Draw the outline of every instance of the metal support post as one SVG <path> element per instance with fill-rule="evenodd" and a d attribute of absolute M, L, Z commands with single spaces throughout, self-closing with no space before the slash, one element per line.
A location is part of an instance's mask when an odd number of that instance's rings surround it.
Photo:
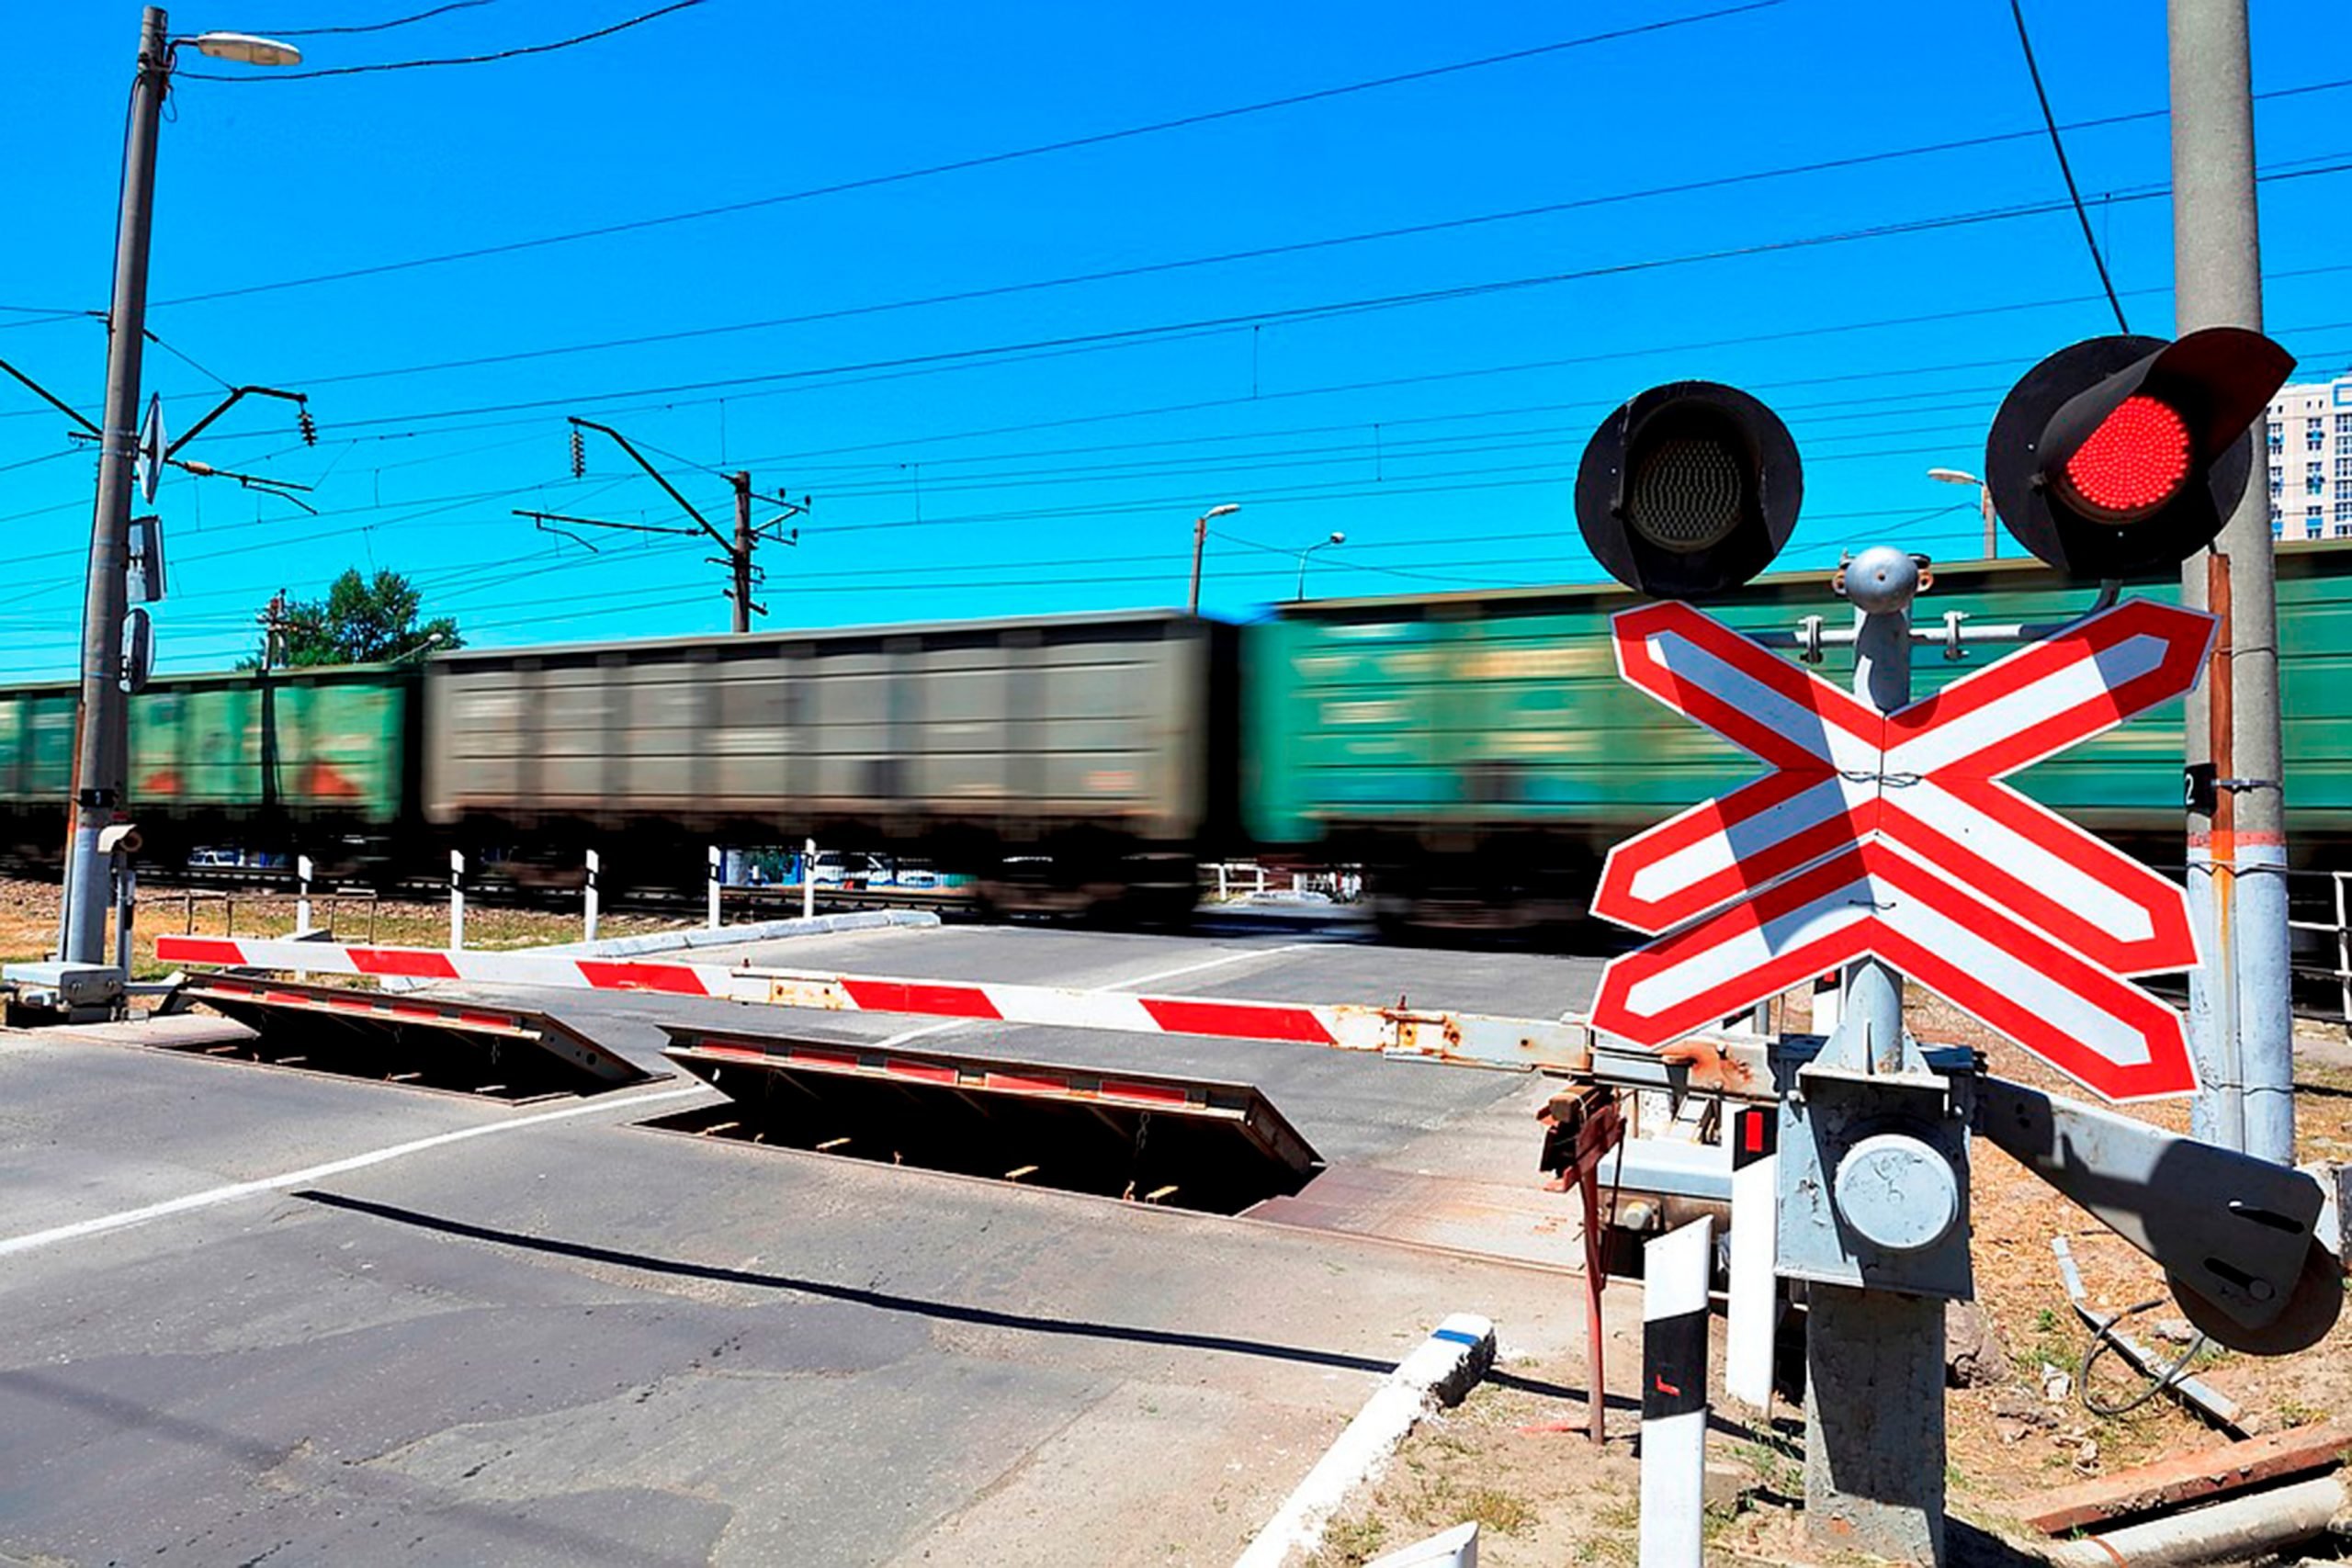
<path fill-rule="evenodd" d="M 583 919 L 583 940 L 593 942 L 596 940 L 600 910 L 600 857 L 597 851 L 591 849 L 585 854 L 585 880 Z"/>
<path fill-rule="evenodd" d="M 804 919 L 813 919 L 815 893 L 815 865 L 817 854 L 817 844 L 813 837 L 805 840 L 801 873 L 803 901 L 802 915 Z"/>
<path fill-rule="evenodd" d="M 449 854 L 449 947 L 451 951 L 462 951 L 464 944 L 465 913 L 465 897 L 463 886 L 465 857 L 461 852 L 452 850 Z"/>
<path fill-rule="evenodd" d="M 1944 1301 L 1934 1297 L 1815 1280 L 1808 1288 L 1806 1529 L 1812 1541 L 1911 1562 L 1943 1562 L 1946 1438 L 1943 1396 Z M 1849 1106 L 1904 1110 L 1892 1084 L 1866 1102 L 1852 1088 L 1858 1078 L 1939 1082 L 1903 1023 L 1903 976 L 1874 957 L 1849 964 L 1844 972 L 1839 1022 L 1815 1062 L 1843 1079 Z M 1903 707 L 1910 698 L 1910 604 L 1923 580 L 1923 562 L 1898 548 L 1876 547 L 1858 554 L 1844 569 L 1844 591 L 1856 608 L 1854 694 L 1883 714 Z M 1804 1116 L 1825 1126 L 1827 1106 L 1809 1104 Z M 1781 1162 L 1785 1168 L 1795 1134 L 1783 1130 Z"/>
<path fill-rule="evenodd" d="M 126 142 L 109 326 L 107 380 L 99 446 L 98 475 L 85 585 L 72 845 L 62 893 L 61 938 L 64 961 L 94 964 L 104 962 L 109 867 L 97 841 L 101 829 L 121 818 L 125 799 L 127 702 L 120 684 L 130 521 L 138 429 L 157 132 L 170 67 L 165 11 L 151 6 L 144 10 Z"/>
<path fill-rule="evenodd" d="M 131 971 L 136 890 L 136 874 L 130 853 L 118 848 L 113 856 L 115 936 L 115 964 L 125 981 L 129 980 Z"/>
<path fill-rule="evenodd" d="M 2275 573 L 2265 488 L 2250 483 L 2212 548 L 2226 559 L 2233 631 L 2231 722 L 2233 777 L 2222 787 L 2235 804 L 2229 866 L 2211 840 L 2212 818 L 2191 814 L 2188 847 L 2191 906 L 2205 934 L 2228 937 L 2207 955 L 2207 969 L 2230 964 L 2235 981 L 2237 1077 L 2244 1082 L 2245 1149 L 2277 1163 L 2293 1163 L 2291 1010 Z M 2263 321 L 2246 0 L 2169 0 L 2167 14 L 2170 64 L 2176 332 L 2228 324 L 2260 331 Z M 2224 1058 L 2208 990 L 2214 976 L 2191 971 L 2190 1024 L 2200 1069 Z M 2218 676 L 2209 676 L 2204 693 L 2192 694 L 2185 730 L 2188 764 L 2204 763 L 2206 694 L 2215 694 Z M 2183 566 L 2183 603 L 2204 608 L 2207 560 L 2193 557 Z M 2192 1123 L 2199 1136 L 2213 1135 L 2216 1106 L 2201 1096 Z"/>

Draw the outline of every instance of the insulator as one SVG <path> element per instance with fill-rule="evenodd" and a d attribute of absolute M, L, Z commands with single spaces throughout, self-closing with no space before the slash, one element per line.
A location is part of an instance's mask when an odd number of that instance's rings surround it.
<path fill-rule="evenodd" d="M 298 409 L 298 428 L 305 446 L 315 446 L 317 440 L 317 429 L 315 422 L 306 406 Z"/>
<path fill-rule="evenodd" d="M 571 472 L 574 479 L 583 478 L 585 470 L 585 455 L 583 435 L 575 427 L 570 434 L 570 453 Z"/>

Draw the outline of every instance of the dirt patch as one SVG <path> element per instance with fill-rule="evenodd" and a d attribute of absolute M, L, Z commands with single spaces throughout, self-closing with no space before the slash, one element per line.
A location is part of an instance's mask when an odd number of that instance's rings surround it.
<path fill-rule="evenodd" d="M 2080 1400 L 2080 1365 L 2090 1337 L 2063 1289 L 2050 1241 L 2067 1236 L 2095 1307 L 2109 1311 L 2164 1298 L 2125 1325 L 2140 1341 L 2176 1354 L 2188 1347 L 2163 1335 L 2183 1327 L 2159 1269 L 1988 1143 L 1973 1143 L 1973 1247 L 1978 1304 L 2007 1356 L 2006 1379 L 1947 1392 L 1948 1506 L 1971 1557 L 2004 1559 L 2000 1538 L 2025 1539 L 2015 1511 L 2046 1489 L 2228 1439 L 2165 1394 L 2114 1417 L 2094 1414 Z M 1633 1563 L 1637 1556 L 1638 1483 L 1630 1413 L 1611 1411 L 1608 1450 L 1596 1456 L 1581 1436 L 1584 1402 L 1488 1383 L 1415 1433 L 1374 1486 L 1336 1519 L 1314 1564 L 1347 1568 L 1474 1517 L 1482 1519 L 1481 1562 L 1495 1567 Z M 1801 1410 L 1777 1404 L 1769 1424 L 1746 1428 L 1721 1410 L 1709 1444 L 1711 1463 L 1729 1469 L 1707 1517 L 1708 1561 L 1728 1563 L 1810 1562 L 1799 1505 L 1804 1493 Z M 2257 1358 L 2207 1346 L 2193 1356 L 2194 1374 L 2239 1404 L 2262 1431 L 2352 1416 L 2352 1312 L 2322 1344 L 2290 1358 Z M 2352 1158 L 2352 1054 L 2341 1025 L 2298 1025 L 2298 1156 L 2303 1160 Z M 1992 1072 L 2052 1091 L 2084 1098 L 2072 1083 L 1933 997 L 1915 990 L 1908 998 L 1910 1024 L 1923 1039 L 1981 1048 Z M 2111 1354 L 2093 1370 L 2092 1394 L 2118 1405 L 2146 1385 Z M 1581 1363 L 1511 1368 L 1532 1381 L 1582 1386 Z M 2135 1105 L 2131 1114 L 2186 1132 L 2188 1103 Z M 1790 997 L 1790 1027 L 1803 1025 L 1805 998 Z M 1572 1425 L 1577 1434 L 1535 1429 L 1549 1422 Z"/>

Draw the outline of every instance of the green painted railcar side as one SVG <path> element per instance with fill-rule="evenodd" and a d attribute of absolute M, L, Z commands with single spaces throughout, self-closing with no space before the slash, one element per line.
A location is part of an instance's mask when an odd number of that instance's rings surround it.
<path fill-rule="evenodd" d="M 278 676 L 266 688 L 251 674 L 203 675 L 160 680 L 131 699 L 130 791 L 134 813 L 150 819 L 222 816 L 249 818 L 279 810 L 295 821 L 329 818 L 372 827 L 400 822 L 409 802 L 408 726 L 414 700 L 414 674 L 389 668 L 356 667 Z M 71 783 L 75 692 L 70 684 L 53 683 L 0 694 L 0 806 L 19 811 L 62 806 Z"/>
<path fill-rule="evenodd" d="M 1353 833 L 1537 829 L 1587 838 L 1596 846 L 1755 775 L 1753 760 L 1625 685 L 1617 675 L 1607 634 L 1608 615 L 1634 601 L 1617 590 L 1309 604 L 1248 629 L 1244 797 L 1248 829 L 1261 844 L 1305 845 Z M 2280 551 L 2280 607 L 2291 836 L 2352 829 L 2352 549 L 2324 546 Z M 2027 792 L 2091 826 L 2120 832 L 2179 830 L 2181 704 L 2172 703 L 2018 776 Z M 1926 625 L 1954 610 L 1979 621 L 2052 620 L 2080 611 L 2091 594 L 2030 566 L 1949 570 L 1918 608 Z M 1741 627 L 1788 627 L 1807 612 L 1838 618 L 1822 573 L 1770 578 L 1713 613 Z M 2003 652 L 1978 647 L 1958 663 L 1924 646 L 1915 654 L 1915 689 L 1924 695 Z M 1851 659 L 1835 649 L 1821 671 L 1842 683 Z M 2131 592 L 2177 601 L 2175 587 L 2156 581 Z"/>

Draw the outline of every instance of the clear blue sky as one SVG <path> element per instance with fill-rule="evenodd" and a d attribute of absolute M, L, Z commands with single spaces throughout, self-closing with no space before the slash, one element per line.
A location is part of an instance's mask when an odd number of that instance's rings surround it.
<path fill-rule="evenodd" d="M 669 525 L 676 512 L 614 448 L 591 441 L 586 479 L 570 478 L 566 413 L 603 418 L 640 439 L 714 520 L 729 514 L 724 467 L 816 501 L 797 548 L 765 551 L 770 628 L 1180 604 L 1194 514 L 1238 501 L 1210 548 L 1204 607 L 1238 617 L 1292 592 L 1295 548 L 1344 529 L 1310 572 L 1317 595 L 1591 580 L 1568 495 L 1582 443 L 1606 407 L 1653 381 L 1699 376 L 1746 385 L 1782 410 L 1804 450 L 1807 504 L 1789 564 L 1832 561 L 1840 545 L 1890 538 L 1948 558 L 1977 554 L 1973 496 L 1924 479 L 1931 463 L 1974 468 L 2001 391 L 2043 352 L 2112 326 L 2073 216 L 2054 212 L 1301 318 L 1303 309 L 1731 251 L 2064 197 L 2049 145 L 2037 136 L 1849 167 L 945 304 L 923 299 L 1510 212 L 2039 128 L 2006 4 L 1838 5 L 1810 0 L 1081 149 L 490 257 L 187 303 L 171 300 L 724 205 L 1344 85 L 1713 9 L 1722 0 L 1661 5 L 784 6 L 715 0 L 595 44 L 496 64 L 295 81 L 181 54 L 182 72 L 243 73 L 254 82 L 179 81 L 162 136 L 153 291 L 149 379 L 181 428 L 209 407 L 220 378 L 309 390 L 322 439 L 306 451 L 280 405 L 242 407 L 182 455 L 311 484 L 319 518 L 220 479 L 164 482 L 174 596 L 156 614 L 164 669 L 221 668 L 253 645 L 252 615 L 277 588 L 310 596 L 346 565 L 400 568 L 480 646 L 725 631 L 729 610 L 703 542 L 604 535 L 596 555 L 509 515 L 515 506 Z M 105 308 L 137 6 L 10 0 L 0 112 L 9 142 L 0 354 L 95 413 L 105 364 L 99 326 L 22 312 Z M 93 470 L 57 414 L 0 380 L 0 679 L 72 673 Z M 2352 364 L 2352 175 L 2320 171 L 2263 187 L 2269 325 L 2314 375 Z M 2166 90 L 2161 0 L 2027 5 L 2062 123 L 2163 109 Z M 2168 177 L 2162 118 L 2071 131 L 2067 142 L 2136 330 L 2170 332 L 2167 204 L 2118 199 Z M 463 53 L 562 37 L 651 6 L 497 0 L 397 30 L 303 38 L 311 67 Z M 2265 93 L 2352 78 L 2352 32 L 2306 0 L 2256 0 L 2255 82 Z M 2256 123 L 2265 166 L 2326 171 L 2352 160 L 2352 87 L 2266 100 Z M 422 12 L 433 0 L 213 0 L 174 13 L 175 30 L 315 28 Z M 461 367 L 450 362 L 854 310 L 831 319 Z M 1207 321 L 1218 326 L 880 369 L 890 362 Z"/>

